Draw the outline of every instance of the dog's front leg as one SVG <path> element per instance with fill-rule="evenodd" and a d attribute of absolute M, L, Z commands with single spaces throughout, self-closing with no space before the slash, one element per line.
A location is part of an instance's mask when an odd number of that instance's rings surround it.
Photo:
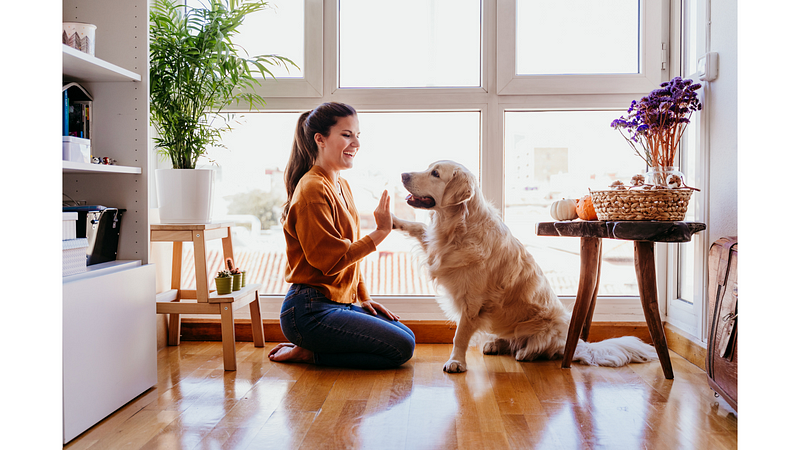
<path fill-rule="evenodd" d="M 410 236 L 418 240 L 424 251 L 426 250 L 426 243 L 424 237 L 426 230 L 426 225 L 422 223 L 404 220 L 392 215 L 393 223 L 393 228 L 404 232 Z"/>
<path fill-rule="evenodd" d="M 462 314 L 455 333 L 453 349 L 449 359 L 445 364 L 443 368 L 444 372 L 453 373 L 465 372 L 467 370 L 466 357 L 466 352 L 472 336 L 476 330 L 474 322 L 468 318 L 466 314 Z"/>

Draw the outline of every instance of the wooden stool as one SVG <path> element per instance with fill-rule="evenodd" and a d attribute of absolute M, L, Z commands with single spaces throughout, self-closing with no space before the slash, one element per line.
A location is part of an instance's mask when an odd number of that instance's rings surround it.
<path fill-rule="evenodd" d="M 579 338 L 585 340 L 588 336 L 598 292 L 602 243 L 603 238 L 627 240 L 634 240 L 635 260 L 635 267 L 641 301 L 648 328 L 660 361 L 665 378 L 670 379 L 674 378 L 662 321 L 659 313 L 656 284 L 656 275 L 654 255 L 654 242 L 689 242 L 694 233 L 704 230 L 707 226 L 703 223 L 691 222 L 622 221 L 616 222 L 593 221 L 566 221 L 537 223 L 536 234 L 543 236 L 568 236 L 581 238 L 580 254 L 581 264 L 578 290 L 570 324 L 562 362 L 562 369 L 570 367 Z"/>
<path fill-rule="evenodd" d="M 173 242 L 173 250 L 171 280 L 171 290 L 157 294 L 157 314 L 169 314 L 168 329 L 168 346 L 180 345 L 180 314 L 219 314 L 221 319 L 224 370 L 236 370 L 235 339 L 233 312 L 241 307 L 249 304 L 254 345 L 258 347 L 265 347 L 264 334 L 258 292 L 258 284 L 249 284 L 230 294 L 220 295 L 209 289 L 206 258 L 206 240 L 222 239 L 223 254 L 226 261 L 229 257 L 233 262 L 233 250 L 231 236 L 232 223 L 212 223 L 208 224 L 151 224 L 151 242 Z M 183 242 L 192 242 L 194 247 L 196 282 L 195 290 L 181 290 L 180 285 Z"/>

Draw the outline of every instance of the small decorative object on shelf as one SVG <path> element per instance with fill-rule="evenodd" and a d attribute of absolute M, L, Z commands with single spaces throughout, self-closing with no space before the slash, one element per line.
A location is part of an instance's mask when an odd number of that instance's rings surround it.
<path fill-rule="evenodd" d="M 93 24 L 70 22 L 63 22 L 62 43 L 68 46 L 93 56 L 95 55 L 95 31 L 97 27 Z"/>
<path fill-rule="evenodd" d="M 217 294 L 223 295 L 232 293 L 233 288 L 233 276 L 227 270 L 219 271 L 215 281 L 217 290 Z"/>
<path fill-rule="evenodd" d="M 226 263 L 227 271 L 232 275 L 233 279 L 233 288 L 232 286 L 233 291 L 237 291 L 242 289 L 243 283 L 243 277 L 242 273 L 238 268 L 234 267 L 233 262 L 231 258 L 227 258 Z"/>

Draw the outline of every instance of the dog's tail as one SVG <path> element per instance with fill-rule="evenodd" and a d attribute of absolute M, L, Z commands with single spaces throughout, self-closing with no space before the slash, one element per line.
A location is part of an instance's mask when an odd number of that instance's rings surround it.
<path fill-rule="evenodd" d="M 633 362 L 639 363 L 657 360 L 658 356 L 655 350 L 652 346 L 645 343 L 638 338 L 631 336 L 625 336 L 626 337 L 613 338 L 598 342 L 594 342 L 588 343 L 580 340 L 577 345 L 573 360 L 580 363 L 590 365 L 614 367 L 620 367 Z"/>

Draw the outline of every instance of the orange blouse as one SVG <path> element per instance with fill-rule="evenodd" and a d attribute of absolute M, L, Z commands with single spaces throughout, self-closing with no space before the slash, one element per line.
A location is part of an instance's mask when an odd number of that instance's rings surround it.
<path fill-rule="evenodd" d="M 339 177 L 343 195 L 339 195 L 333 183 L 324 170 L 314 165 L 300 180 L 295 190 L 283 228 L 287 249 L 286 282 L 306 284 L 319 288 L 331 300 L 342 303 L 370 300 L 360 270 L 360 261 L 370 253 L 376 250 L 376 245 L 370 236 L 360 237 L 360 221 L 349 184 Z"/>

